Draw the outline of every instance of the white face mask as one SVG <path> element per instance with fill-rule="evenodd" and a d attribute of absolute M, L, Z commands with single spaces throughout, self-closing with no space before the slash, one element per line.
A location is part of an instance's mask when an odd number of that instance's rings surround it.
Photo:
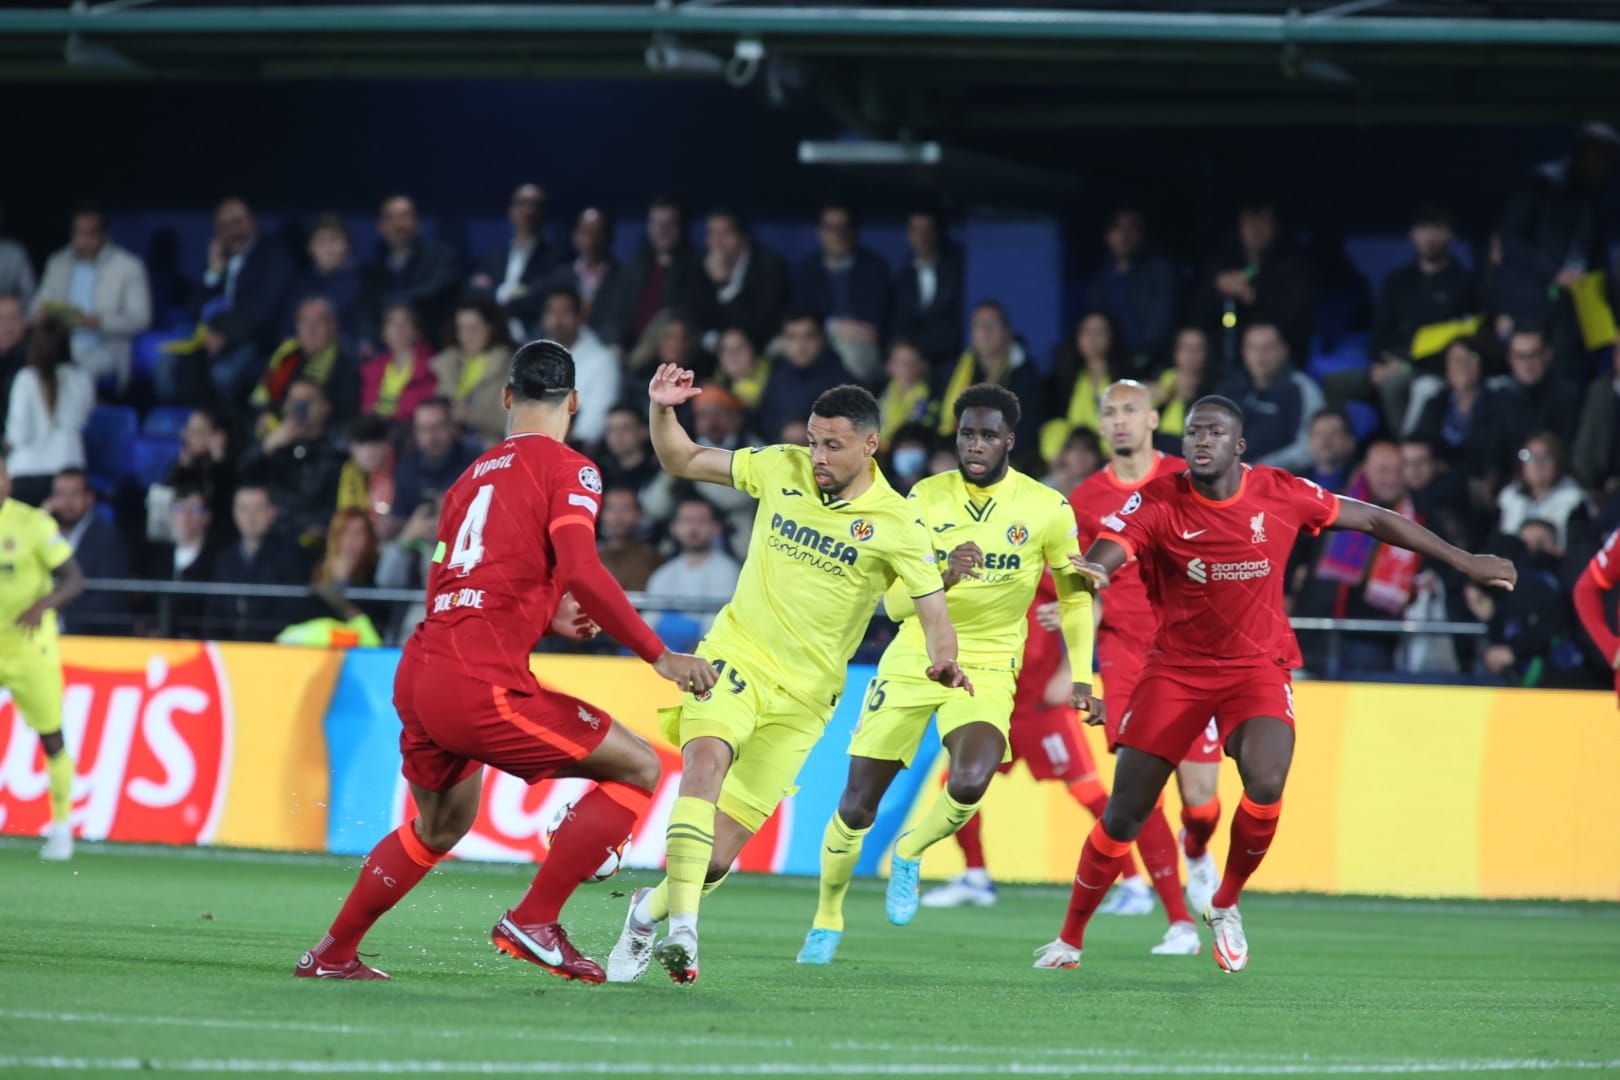
<path fill-rule="evenodd" d="M 926 468 L 928 453 L 924 447 L 906 446 L 894 451 L 892 459 L 894 469 L 898 475 L 909 478 L 920 476 Z"/>

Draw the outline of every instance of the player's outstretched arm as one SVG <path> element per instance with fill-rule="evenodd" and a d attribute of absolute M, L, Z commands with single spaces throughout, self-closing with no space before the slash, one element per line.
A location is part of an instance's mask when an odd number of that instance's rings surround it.
<path fill-rule="evenodd" d="M 1469 553 L 1450 544 L 1428 529 L 1394 512 L 1362 501 L 1340 496 L 1338 513 L 1330 528 L 1363 532 L 1383 542 L 1412 551 L 1450 566 L 1481 585 L 1512 590 L 1518 573 L 1511 562 L 1498 556 Z"/>
<path fill-rule="evenodd" d="M 944 589 L 914 599 L 917 616 L 924 632 L 930 666 L 927 671 L 927 677 L 948 687 L 965 689 L 972 696 L 973 690 L 971 683 L 957 662 L 958 642 L 954 625 L 950 622 Z"/>
<path fill-rule="evenodd" d="M 675 415 L 675 408 L 700 394 L 702 390 L 694 386 L 694 373 L 675 364 L 660 364 L 649 385 L 649 426 L 653 445 L 661 466 L 669 473 L 682 479 L 732 485 L 731 451 L 701 446 L 692 440 Z"/>
<path fill-rule="evenodd" d="M 1129 553 L 1124 544 L 1106 536 L 1099 536 L 1083 555 L 1070 555 L 1071 568 L 1094 590 L 1106 588 L 1112 575 L 1129 561 Z"/>
<path fill-rule="evenodd" d="M 26 631 L 31 631 L 39 626 L 47 610 L 58 610 L 84 592 L 85 575 L 75 558 L 70 558 L 52 571 L 54 586 L 53 590 L 17 616 L 15 626 Z"/>
<path fill-rule="evenodd" d="M 1578 579 L 1574 589 L 1574 604 L 1578 616 L 1585 630 L 1602 655 L 1608 659 L 1613 669 L 1620 670 L 1620 636 L 1609 628 L 1603 600 L 1604 589 L 1594 575 L 1593 569 L 1589 567 Z"/>
<path fill-rule="evenodd" d="M 1103 702 L 1093 694 L 1089 677 L 1093 654 L 1095 629 L 1092 610 L 1091 582 L 1077 573 L 1058 572 L 1054 574 L 1058 597 L 1061 629 L 1073 676 L 1070 698 L 1071 706 L 1083 713 L 1087 724 L 1100 724 L 1104 718 Z"/>

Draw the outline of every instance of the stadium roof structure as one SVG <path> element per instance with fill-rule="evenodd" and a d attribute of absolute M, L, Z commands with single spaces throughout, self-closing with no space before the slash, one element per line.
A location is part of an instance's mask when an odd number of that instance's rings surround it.
<path fill-rule="evenodd" d="M 813 92 L 855 131 L 881 138 L 971 137 L 976 131 L 1029 132 L 1090 126 L 1280 124 L 1567 123 L 1596 118 L 1620 101 L 1620 3 L 1610 0 L 1254 0 L 1055 2 L 1025 7 L 904 2 L 829 5 L 688 0 L 647 3 L 222 3 L 205 0 L 82 0 L 53 6 L 0 1 L 0 79 L 629 78 L 722 79 L 774 95 Z"/>

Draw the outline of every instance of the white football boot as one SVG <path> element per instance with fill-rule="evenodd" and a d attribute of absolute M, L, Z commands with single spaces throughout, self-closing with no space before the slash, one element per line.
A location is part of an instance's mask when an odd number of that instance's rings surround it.
<path fill-rule="evenodd" d="M 1208 908 L 1203 918 L 1212 931 L 1214 956 L 1219 967 L 1230 974 L 1244 970 L 1249 962 L 1249 954 L 1241 916 L 1238 908 L 1234 906 L 1227 908 Z"/>

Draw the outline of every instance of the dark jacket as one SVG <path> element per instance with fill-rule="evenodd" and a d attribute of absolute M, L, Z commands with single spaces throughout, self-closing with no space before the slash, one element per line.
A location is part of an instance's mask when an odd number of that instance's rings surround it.
<path fill-rule="evenodd" d="M 260 235 L 244 258 L 229 308 L 208 317 L 209 326 L 226 338 L 228 349 L 247 343 L 267 355 L 280 340 L 284 314 L 295 282 L 295 267 L 278 242 L 272 238 Z M 224 297 L 227 276 L 222 274 L 218 283 L 212 287 L 205 287 L 201 295 L 203 308 Z"/>
<path fill-rule="evenodd" d="M 323 274 L 311 269 L 300 275 L 295 282 L 284 325 L 286 337 L 294 333 L 297 308 L 302 301 L 314 297 L 324 297 L 332 306 L 337 315 L 340 335 L 345 341 L 353 341 L 358 333 L 363 283 L 363 274 L 359 265 L 352 261 L 330 273 Z"/>
<path fill-rule="evenodd" d="M 1107 311 L 1120 331 L 1125 349 L 1132 358 L 1147 357 L 1157 367 L 1167 359 L 1176 325 L 1176 275 L 1171 262 L 1160 254 L 1144 252 L 1125 272 L 1117 271 L 1112 257 L 1106 259 L 1086 285 L 1086 304 L 1088 309 Z"/>
<path fill-rule="evenodd" d="M 1237 402 L 1244 411 L 1243 436 L 1247 444 L 1246 457 L 1249 461 L 1297 471 L 1311 467 L 1306 440 L 1310 418 L 1323 407 L 1323 393 L 1308 376 L 1298 371 L 1290 364 L 1285 364 L 1266 389 L 1257 388 L 1246 369 L 1240 368 L 1223 382 L 1217 392 Z"/>
<path fill-rule="evenodd" d="M 208 625 L 207 614 L 210 598 L 200 595 L 171 595 L 157 597 L 156 604 L 158 612 L 157 629 L 162 636 L 193 639 L 219 636 L 221 630 Z M 175 549 L 173 544 L 163 544 L 150 549 L 150 563 L 146 577 L 150 578 L 197 584 L 214 582 L 214 565 L 217 549 L 206 544 L 195 561 L 182 571 L 175 572 L 173 562 Z"/>
<path fill-rule="evenodd" d="M 244 456 L 238 470 L 245 481 L 265 484 L 278 511 L 280 523 L 295 536 L 300 536 L 313 527 L 324 527 L 331 518 L 336 506 L 339 477 L 346 457 L 333 440 L 325 436 L 295 442 L 266 455 L 255 443 Z"/>
<path fill-rule="evenodd" d="M 666 308 L 690 309 L 696 307 L 705 274 L 696 253 L 683 245 L 674 252 L 668 265 L 662 267 L 661 279 L 654 292 L 654 278 L 658 276 L 657 256 L 649 245 L 643 245 L 636 255 L 605 282 L 599 291 L 590 316 L 590 324 L 607 345 L 632 349 L 652 316 Z"/>
<path fill-rule="evenodd" d="M 1466 317 L 1481 310 L 1476 278 L 1454 258 L 1446 267 L 1434 273 L 1425 273 L 1415 261 L 1392 272 L 1382 283 L 1371 340 L 1373 356 L 1386 352 L 1409 359 L 1413 336 L 1420 327 Z M 1428 359 L 1437 362 L 1439 355 Z"/>
<path fill-rule="evenodd" d="M 419 236 L 413 243 L 406 261 L 398 270 L 391 265 L 389 248 L 380 242 L 375 256 L 365 269 L 361 294 L 358 337 L 363 341 L 378 342 L 384 308 L 396 302 L 409 302 L 417 311 L 424 338 L 432 342 L 438 341 L 456 298 L 458 283 L 454 255 L 448 246 Z"/>
<path fill-rule="evenodd" d="M 789 301 L 789 278 L 786 260 L 777 252 L 756 242 L 751 242 L 748 264 L 739 292 L 728 301 L 720 300 L 719 295 L 725 284 L 716 285 L 700 267 L 701 280 L 696 285 L 697 298 L 696 313 L 703 330 L 721 331 L 733 327 L 740 327 L 748 333 L 757 348 L 762 349 L 779 332 Z"/>
<path fill-rule="evenodd" d="M 827 347 L 812 365 L 801 369 L 783 359 L 777 359 L 763 393 L 759 409 L 760 422 L 765 439 L 772 443 L 777 441 L 783 426 L 790 420 L 808 420 L 813 402 L 822 392 L 850 381 L 850 377 L 835 353 Z"/>
<path fill-rule="evenodd" d="M 881 329 L 886 326 L 889 307 L 888 286 L 889 273 L 881 258 L 867 248 L 856 247 L 852 264 L 846 272 L 847 287 L 841 287 L 837 277 L 826 269 L 821 252 L 817 251 L 803 260 L 798 267 L 794 284 L 794 302 L 796 306 L 814 311 L 827 318 L 851 318 L 870 323 Z"/>
<path fill-rule="evenodd" d="M 230 595 L 209 597 L 205 611 L 211 635 L 225 640 L 270 641 L 287 625 L 296 621 L 304 606 L 302 598 L 270 598 Z M 266 537 L 260 549 L 250 560 L 239 541 L 219 551 L 213 565 L 213 581 L 220 583 L 308 586 L 309 574 L 304 557 L 296 544 L 275 532 Z"/>
<path fill-rule="evenodd" d="M 1480 397 L 1467 417 L 1453 416 L 1453 397 L 1450 390 L 1437 394 L 1426 403 L 1419 417 L 1414 435 L 1431 443 L 1453 471 L 1464 477 L 1483 477 L 1500 473 L 1508 455 L 1506 435 L 1508 421 L 1500 396 L 1490 388 L 1482 388 Z"/>
<path fill-rule="evenodd" d="M 1617 400 L 1620 394 L 1615 388 L 1614 376 L 1606 373 L 1592 380 L 1588 386 L 1577 435 L 1572 448 L 1571 460 L 1574 471 L 1585 486 L 1598 489 L 1620 477 L 1620 425 L 1617 421 Z"/>
<path fill-rule="evenodd" d="M 557 248 L 541 237 L 530 251 L 520 272 L 519 280 L 524 292 L 511 298 L 503 309 L 527 328 L 534 327 L 542 315 L 547 283 L 562 257 Z M 506 276 L 511 246 L 507 244 L 487 252 L 477 261 L 473 275 L 486 275 L 495 283 L 488 289 L 468 287 L 469 293 L 492 298 Z"/>
<path fill-rule="evenodd" d="M 1223 271 L 1246 268 L 1248 258 L 1236 245 L 1207 263 L 1194 305 L 1195 319 L 1215 336 L 1217 364 L 1228 356 L 1228 341 L 1232 358 L 1238 355 L 1236 347 L 1244 326 L 1256 323 L 1268 323 L 1278 326 L 1294 357 L 1306 357 L 1315 322 L 1315 277 L 1309 258 L 1279 241 L 1261 257 L 1252 281 L 1257 296 L 1254 305 L 1231 301 L 1237 324 L 1227 329 L 1221 324 L 1227 301 L 1214 287 L 1214 278 Z"/>
<path fill-rule="evenodd" d="M 555 265 L 542 284 L 542 298 L 540 312 L 543 316 L 543 294 L 554 289 L 569 289 L 579 294 L 588 307 L 586 323 L 604 343 L 610 346 L 618 343 L 616 337 L 610 337 L 604 328 L 612 325 L 618 318 L 617 308 L 622 268 L 610 255 L 607 259 L 608 267 L 594 297 L 586 300 L 575 266 L 577 257 L 571 256 Z"/>
<path fill-rule="evenodd" d="M 395 468 L 395 497 L 390 514 L 398 518 L 408 518 L 426 498 L 440 499 L 478 455 L 463 443 L 457 441 L 441 460 L 428 460 L 414 447 L 402 455 Z"/>
<path fill-rule="evenodd" d="M 897 271 L 894 280 L 894 308 L 890 328 L 890 336 L 911 340 L 934 366 L 947 365 L 960 354 L 963 344 L 965 260 L 960 249 L 953 245 L 941 249 L 937 263 L 935 293 L 927 307 L 922 304 L 918 271 L 911 259 L 904 262 Z"/>
<path fill-rule="evenodd" d="M 1512 316 L 1518 326 L 1544 325 L 1552 314 L 1554 297 L 1548 292 L 1557 273 L 1570 261 L 1581 261 L 1589 270 L 1606 268 L 1609 233 L 1602 192 L 1588 192 L 1574 184 L 1568 159 L 1543 164 L 1535 168 L 1517 192 L 1508 199 L 1498 230 L 1503 258 L 1493 278 L 1493 303 L 1497 310 Z"/>
<path fill-rule="evenodd" d="M 130 611 L 129 593 L 87 591 L 59 610 L 60 628 L 64 633 L 106 635 L 128 633 L 127 618 Z M 87 578 L 127 578 L 131 576 L 126 544 L 116 527 L 104 520 L 92 510 L 89 522 L 74 548 L 74 557 Z"/>
<path fill-rule="evenodd" d="M 1550 372 L 1534 386 L 1527 386 L 1509 377 L 1492 383 L 1501 396 L 1505 415 L 1508 422 L 1503 436 L 1509 453 L 1514 452 L 1531 433 L 1549 431 L 1557 435 L 1566 448 L 1574 442 L 1581 409 L 1581 395 L 1576 386 Z"/>

